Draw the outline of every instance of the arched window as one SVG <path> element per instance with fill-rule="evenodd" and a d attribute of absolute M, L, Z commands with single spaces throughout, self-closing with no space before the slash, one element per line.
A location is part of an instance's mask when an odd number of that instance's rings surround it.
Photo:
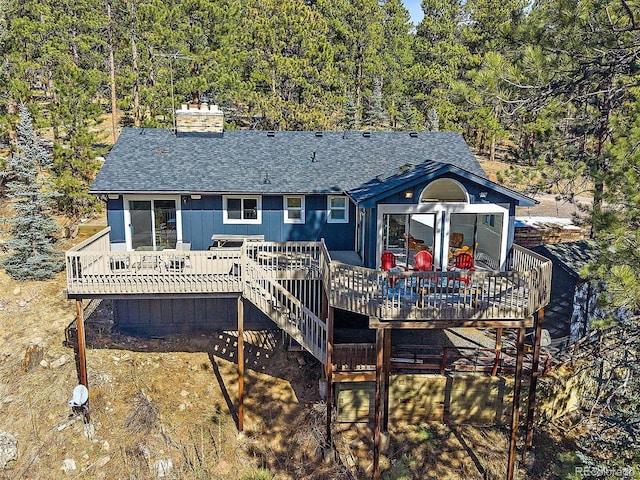
<path fill-rule="evenodd" d="M 469 199 L 467 191 L 458 181 L 447 178 L 442 178 L 434 181 L 427 185 L 420 196 L 420 203 L 433 202 L 459 202 L 468 203 Z"/>

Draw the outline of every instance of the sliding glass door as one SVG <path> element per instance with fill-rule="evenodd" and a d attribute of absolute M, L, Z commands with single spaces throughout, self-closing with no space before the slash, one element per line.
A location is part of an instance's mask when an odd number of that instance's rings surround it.
<path fill-rule="evenodd" d="M 177 240 L 177 199 L 131 199 L 128 203 L 130 244 L 133 250 L 140 249 L 175 249 Z"/>

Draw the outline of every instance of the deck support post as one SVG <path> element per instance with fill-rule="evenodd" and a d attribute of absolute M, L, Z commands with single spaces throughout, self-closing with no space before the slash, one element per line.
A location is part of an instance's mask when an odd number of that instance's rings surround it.
<path fill-rule="evenodd" d="M 532 447 L 533 435 L 533 428 L 536 400 L 536 392 L 538 375 L 540 352 L 540 346 L 544 316 L 544 308 L 542 308 L 536 313 L 535 322 L 535 335 L 533 349 L 533 355 L 529 388 L 528 399 L 528 405 L 526 423 L 526 431 L 525 452 Z"/>
<path fill-rule="evenodd" d="M 389 386 L 391 350 L 391 329 L 384 329 L 384 341 L 383 350 L 384 356 L 383 360 L 384 364 L 384 389 L 382 425 L 382 431 L 386 433 L 388 430 L 389 404 Z"/>
<path fill-rule="evenodd" d="M 79 383 L 88 388 L 86 353 L 86 340 L 84 320 L 84 312 L 81 298 L 76 301 L 77 327 L 78 358 L 79 372 Z"/>
<path fill-rule="evenodd" d="M 496 349 L 494 365 L 492 371 L 492 376 L 496 376 L 498 371 L 499 366 L 501 357 L 502 341 L 502 328 L 498 327 L 496 330 L 495 351 Z"/>
<path fill-rule="evenodd" d="M 244 308 L 243 297 L 239 295 L 238 300 L 238 320 L 237 318 L 238 326 L 237 356 L 238 368 L 238 428 L 239 432 L 243 432 L 244 408 L 243 404 L 244 396 L 244 361 L 243 340 L 243 336 L 244 324 L 243 326 Z"/>
<path fill-rule="evenodd" d="M 521 384 L 523 365 L 525 334 L 525 328 L 518 328 L 517 351 L 517 355 L 515 371 L 514 387 L 510 434 L 507 473 L 506 480 L 513 480 L 515 469 L 516 447 L 516 443 L 520 402 Z"/>
<path fill-rule="evenodd" d="M 378 480 L 380 474 L 379 470 L 381 435 L 380 427 L 381 421 L 381 390 L 383 386 L 384 364 L 384 329 L 376 329 L 376 378 L 375 393 L 374 416 L 374 435 L 373 458 L 373 480 Z"/>
<path fill-rule="evenodd" d="M 333 400 L 333 362 L 332 358 L 333 348 L 334 307 L 329 307 L 327 319 L 327 353 L 326 374 L 326 380 L 327 384 L 326 393 L 326 402 L 327 408 L 326 417 L 326 442 L 327 448 L 331 448 L 332 444 L 332 436 L 331 432 Z"/>

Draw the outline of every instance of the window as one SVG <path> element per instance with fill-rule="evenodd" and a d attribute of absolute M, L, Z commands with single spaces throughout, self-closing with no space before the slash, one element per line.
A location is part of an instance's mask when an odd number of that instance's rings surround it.
<path fill-rule="evenodd" d="M 284 196 L 284 223 L 290 223 L 301 224 L 305 223 L 305 202 L 304 196 Z"/>
<path fill-rule="evenodd" d="M 327 203 L 327 219 L 328 223 L 348 223 L 348 206 L 347 197 L 343 196 L 329 196 Z"/>
<path fill-rule="evenodd" d="M 261 224 L 261 197 L 224 196 L 223 201 L 224 214 L 223 221 L 226 224 Z"/>

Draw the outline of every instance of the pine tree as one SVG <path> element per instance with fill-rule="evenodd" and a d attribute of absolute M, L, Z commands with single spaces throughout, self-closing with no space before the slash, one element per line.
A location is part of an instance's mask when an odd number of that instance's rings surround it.
<path fill-rule="evenodd" d="M 439 131 L 439 117 L 437 111 L 435 107 L 431 107 L 428 111 L 426 121 L 428 131 Z"/>
<path fill-rule="evenodd" d="M 4 268 L 10 276 L 18 280 L 45 279 L 53 277 L 63 267 L 60 257 L 54 248 L 57 242 L 55 236 L 58 229 L 57 223 L 50 213 L 55 195 L 45 172 L 51 165 L 50 157 L 35 137 L 32 118 L 26 106 L 22 105 L 20 109 L 20 122 L 17 129 L 17 139 L 13 144 L 13 153 L 8 160 L 9 171 L 13 178 L 7 185 L 15 216 L 9 219 L 11 239 L 5 242 L 11 253 L 3 261 Z"/>
<path fill-rule="evenodd" d="M 377 78 L 374 85 L 372 94 L 369 100 L 369 105 L 366 114 L 366 119 L 365 121 L 366 125 L 375 129 L 379 129 L 387 124 L 387 115 L 383 108 L 382 82 L 380 78 Z"/>
<path fill-rule="evenodd" d="M 344 103 L 344 114 L 342 122 L 342 126 L 347 130 L 357 130 L 359 127 L 359 119 L 358 110 L 353 95 L 348 94 Z"/>

